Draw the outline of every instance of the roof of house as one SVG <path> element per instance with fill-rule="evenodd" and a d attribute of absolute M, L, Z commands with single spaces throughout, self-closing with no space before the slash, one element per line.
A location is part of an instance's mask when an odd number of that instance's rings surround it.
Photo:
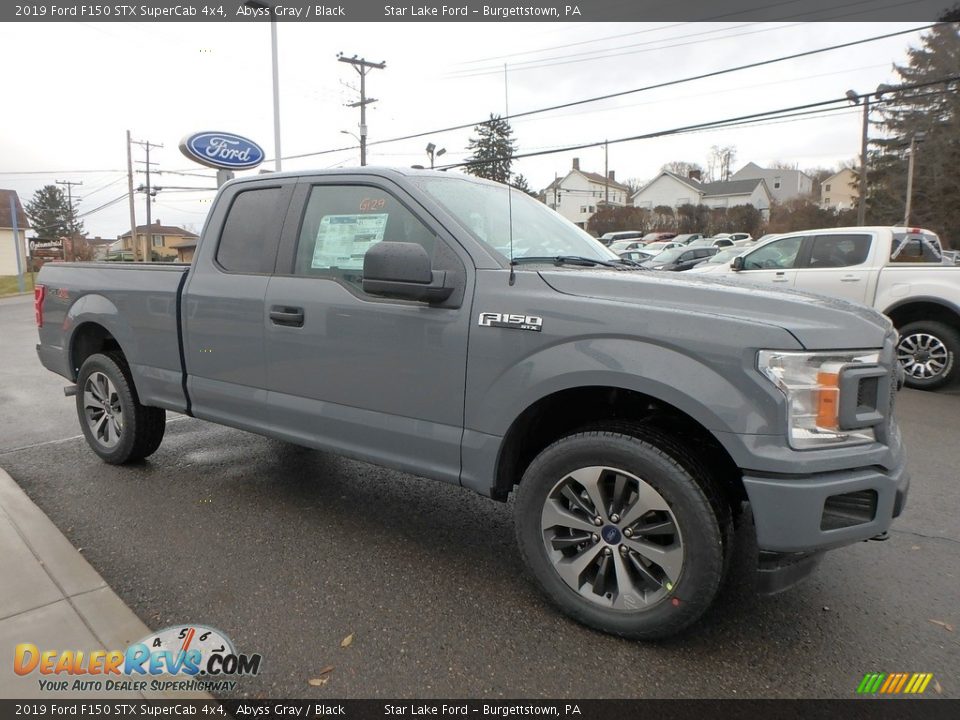
<path fill-rule="evenodd" d="M 195 238 L 199 236 L 181 227 L 161 225 L 158 221 L 149 225 L 138 225 L 136 229 L 137 234 L 158 234 L 166 236 L 178 236 L 188 238 Z M 122 238 L 130 237 L 131 234 L 129 230 L 118 237 Z"/>
<path fill-rule="evenodd" d="M 13 229 L 13 218 L 10 211 L 10 203 L 11 197 L 13 198 L 18 229 L 23 230 L 29 228 L 29 221 L 20 202 L 19 198 L 15 190 L 0 189 L 0 227 Z"/>
<path fill-rule="evenodd" d="M 758 185 L 766 181 L 759 179 L 738 180 L 714 182 L 699 185 L 705 197 L 728 195 L 750 195 Z"/>
<path fill-rule="evenodd" d="M 117 241 L 111 238 L 94 237 L 94 238 L 87 237 L 85 239 L 88 244 L 96 246 L 105 245 L 109 245 Z"/>
<path fill-rule="evenodd" d="M 576 172 L 587 178 L 589 181 L 615 189 L 618 189 L 628 193 L 631 192 L 630 187 L 616 181 L 607 179 L 601 174 L 574 169 L 569 172 L 565 176 L 555 178 L 549 185 L 544 188 L 544 192 L 552 190 L 555 188 L 562 189 L 562 184 L 571 173 Z"/>

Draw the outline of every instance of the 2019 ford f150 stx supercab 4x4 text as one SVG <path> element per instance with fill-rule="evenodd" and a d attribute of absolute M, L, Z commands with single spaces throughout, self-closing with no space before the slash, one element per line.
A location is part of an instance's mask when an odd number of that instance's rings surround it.
<path fill-rule="evenodd" d="M 214 202 L 192 264 L 47 264 L 40 273 L 36 299 L 40 360 L 71 381 L 81 426 L 92 449 L 110 464 L 145 458 L 160 446 L 167 410 L 453 483 L 502 501 L 515 491 L 517 539 L 532 576 L 559 608 L 583 623 L 629 638 L 671 635 L 695 621 L 713 601 L 731 554 L 732 524 L 746 501 L 752 506 L 763 590 L 779 590 L 808 574 L 823 551 L 884 534 L 904 505 L 909 481 L 892 405 L 898 382 L 895 331 L 880 313 L 848 302 L 636 268 L 532 198 L 497 184 L 451 173 L 366 169 L 262 175 L 224 184 Z"/>

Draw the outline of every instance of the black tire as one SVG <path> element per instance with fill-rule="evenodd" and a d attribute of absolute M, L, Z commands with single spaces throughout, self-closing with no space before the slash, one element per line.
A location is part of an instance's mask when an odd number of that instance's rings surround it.
<path fill-rule="evenodd" d="M 960 333 L 954 328 L 941 322 L 921 320 L 907 324 L 899 329 L 900 337 L 897 348 L 897 356 L 905 372 L 905 383 L 907 387 L 923 390 L 934 390 L 945 386 L 956 380 L 960 363 Z"/>
<path fill-rule="evenodd" d="M 108 464 L 123 464 L 143 459 L 156 451 L 162 442 L 165 430 L 165 411 L 161 408 L 143 406 L 140 402 L 123 354 L 117 350 L 90 356 L 81 366 L 77 381 L 76 409 L 82 430 L 90 448 Z M 91 401 L 88 391 L 93 394 L 99 393 L 107 397 L 107 404 L 102 403 L 94 394 Z M 103 390 L 112 386 L 112 390 L 105 394 Z M 109 404 L 109 410 L 99 410 Z M 103 412 L 109 416 L 103 419 Z"/>
<path fill-rule="evenodd" d="M 560 609 L 579 622 L 602 631 L 634 639 L 656 639 L 673 635 L 696 621 L 710 607 L 721 583 L 725 562 L 724 536 L 730 523 L 720 493 L 709 478 L 692 469 L 696 463 L 691 454 L 674 445 L 666 449 L 651 436 L 645 438 L 641 427 L 627 433 L 607 430 L 591 430 L 564 437 L 542 451 L 526 470 L 517 492 L 515 523 L 520 551 L 539 586 Z M 662 587 L 647 584 L 648 591 L 639 596 L 630 581 L 620 590 L 618 573 L 628 564 L 622 555 L 618 565 L 615 554 L 623 550 L 630 560 L 632 552 L 616 544 L 631 545 L 625 526 L 613 545 L 607 537 L 614 516 L 603 509 L 601 537 L 561 551 L 554 543 L 566 540 L 543 526 L 547 503 L 566 503 L 563 487 L 575 474 L 592 467 L 609 468 L 612 475 L 600 480 L 608 486 L 622 478 L 645 483 L 644 493 L 654 490 L 664 512 L 652 511 L 654 524 L 672 525 L 679 532 L 670 540 L 672 551 L 681 548 L 682 563 L 675 578 L 670 576 L 667 566 L 646 565 L 659 576 Z M 617 586 L 611 593 L 609 581 L 597 593 L 600 557 L 577 576 L 578 590 L 562 578 L 554 563 L 562 553 L 573 552 L 562 560 L 585 558 L 592 552 L 606 553 L 609 546 Z M 626 509 L 622 524 L 628 524 Z"/>

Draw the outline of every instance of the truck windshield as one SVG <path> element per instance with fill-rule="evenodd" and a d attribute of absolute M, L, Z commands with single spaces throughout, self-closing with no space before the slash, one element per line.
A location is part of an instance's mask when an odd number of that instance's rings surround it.
<path fill-rule="evenodd" d="M 506 186 L 453 175 L 449 177 L 419 177 L 414 180 L 422 190 L 433 198 L 477 240 L 508 262 L 511 258 L 510 244 L 512 215 L 513 259 L 573 256 L 607 262 L 619 260 L 618 256 L 593 237 L 542 203 L 515 189 L 510 190 L 512 202 L 508 201 Z"/>

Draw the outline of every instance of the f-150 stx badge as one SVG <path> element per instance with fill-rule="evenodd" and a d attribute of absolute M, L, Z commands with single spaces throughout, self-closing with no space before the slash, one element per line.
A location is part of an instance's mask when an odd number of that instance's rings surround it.
<path fill-rule="evenodd" d="M 541 332 L 543 322 L 542 317 L 519 314 L 515 314 L 488 312 L 482 312 L 479 316 L 479 325 L 485 327 L 493 327 L 517 329 Z"/>

